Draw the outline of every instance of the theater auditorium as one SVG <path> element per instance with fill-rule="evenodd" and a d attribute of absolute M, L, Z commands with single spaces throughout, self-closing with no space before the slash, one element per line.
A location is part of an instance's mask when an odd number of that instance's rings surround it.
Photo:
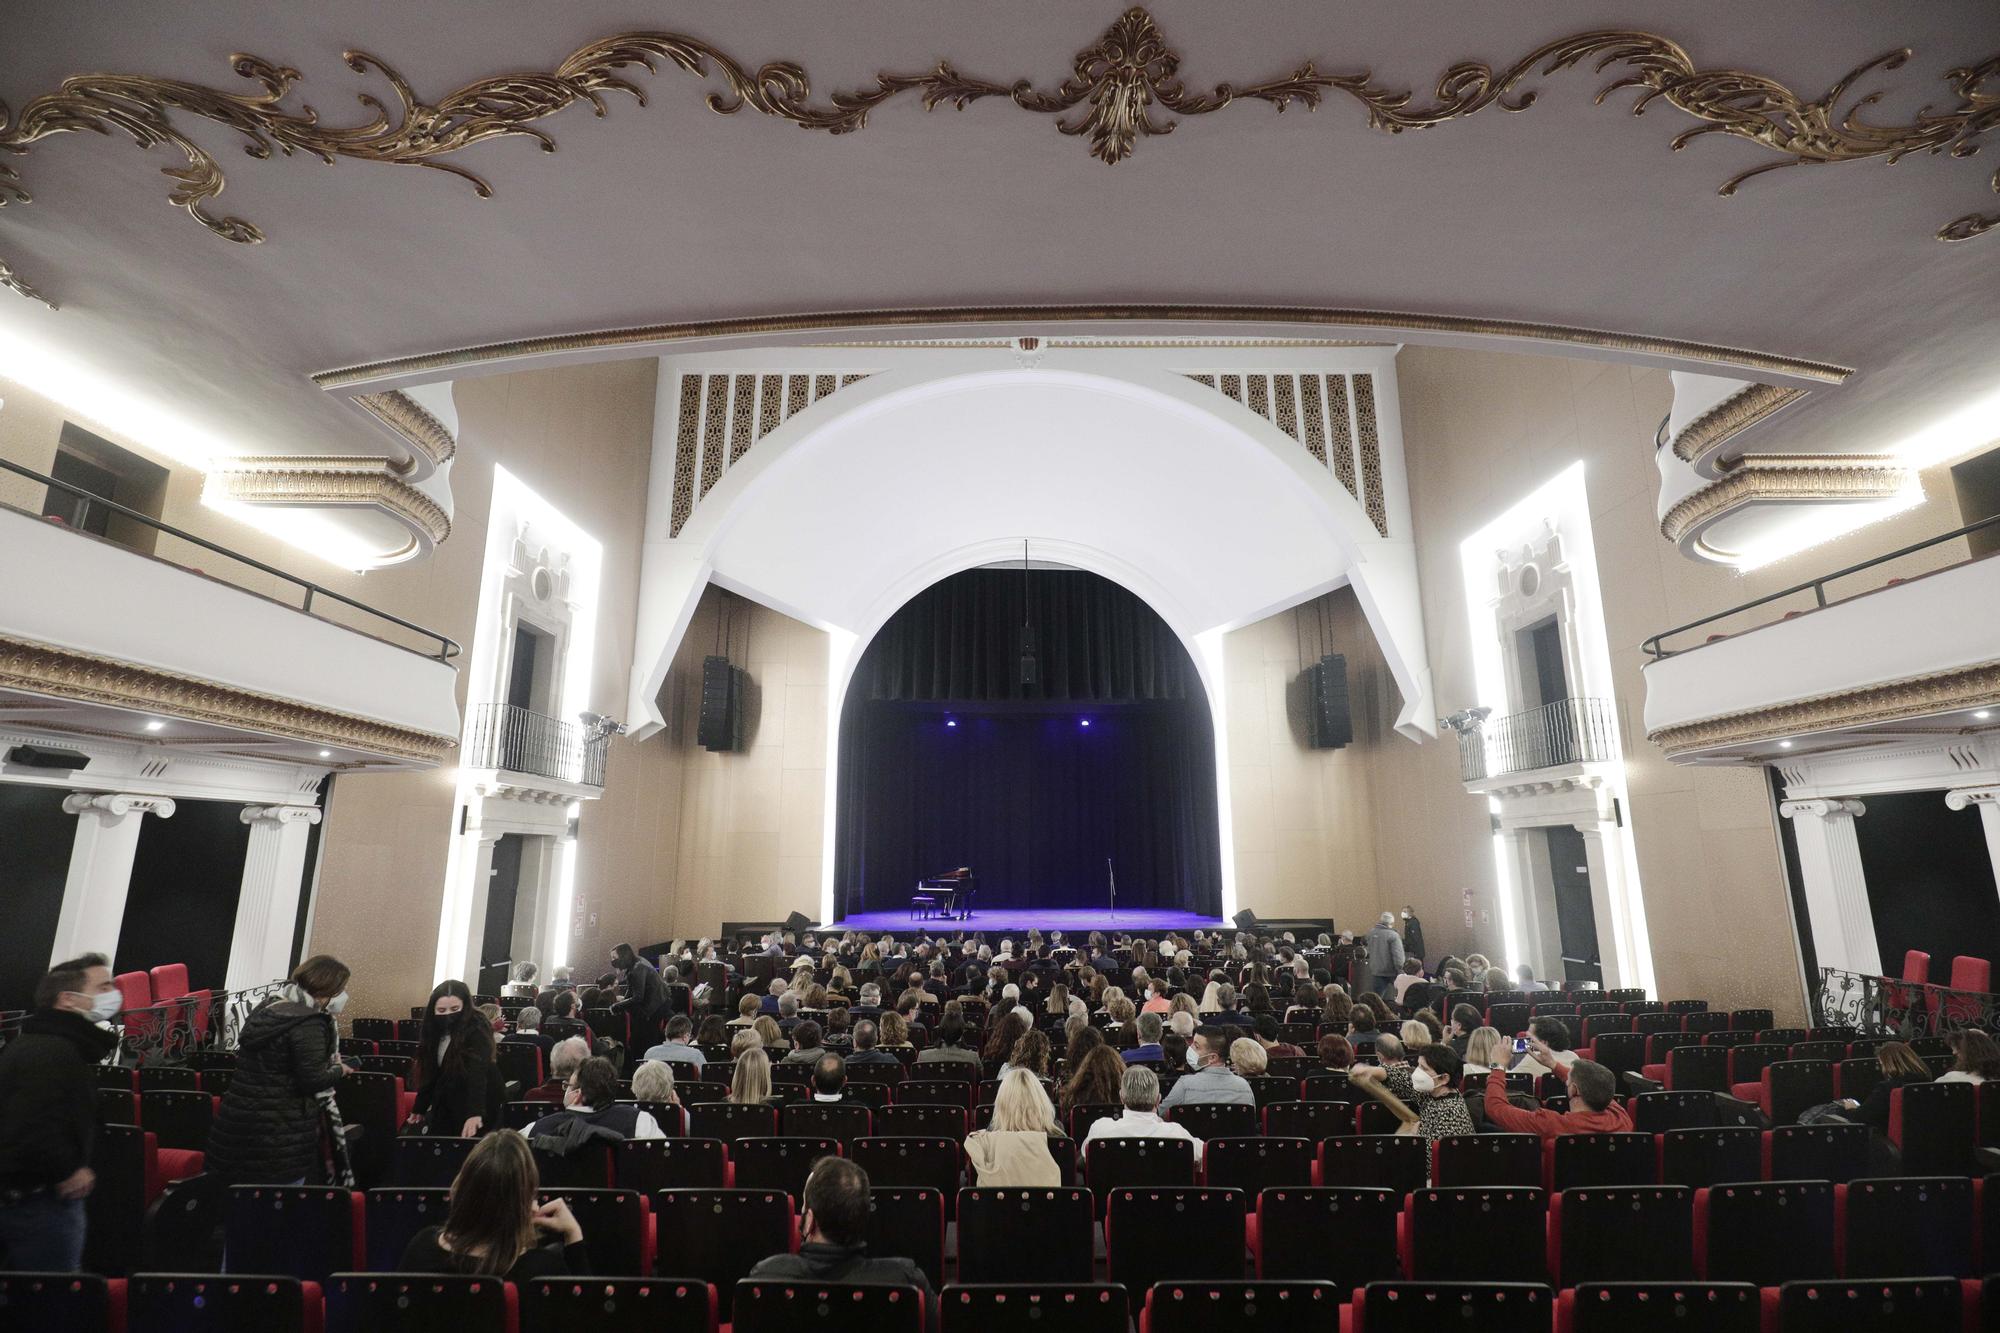
<path fill-rule="evenodd" d="M 2000 11 L 1985 0 L 1879 5 L 1068 2 L 159 4 L 13 4 L 0 58 L 0 1329 L 67 1333 L 658 1330 L 674 1333 L 1332 1333 L 2000 1329 L 2000 1102 L 2000 246 Z"/>

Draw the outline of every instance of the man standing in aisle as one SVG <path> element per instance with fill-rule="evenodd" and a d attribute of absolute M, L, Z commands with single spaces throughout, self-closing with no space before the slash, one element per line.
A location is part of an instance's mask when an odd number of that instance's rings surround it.
<path fill-rule="evenodd" d="M 80 1270 L 86 1235 L 85 1200 L 96 1182 L 90 1163 L 97 1119 L 94 1067 L 117 1047 L 118 1037 L 108 1026 L 123 1004 L 104 955 L 90 954 L 55 966 L 35 988 L 32 1012 L 0 1058 L 0 1269 L 73 1273 Z"/>
<path fill-rule="evenodd" d="M 1396 976 L 1402 972 L 1406 956 L 1403 941 L 1395 929 L 1396 916 L 1386 911 L 1380 915 L 1377 925 L 1369 931 L 1364 941 L 1367 952 L 1370 990 L 1386 997 Z"/>
<path fill-rule="evenodd" d="M 1421 962 L 1427 957 L 1422 925 L 1414 910 L 1413 905 L 1406 904 L 1402 912 L 1403 932 L 1403 945 L 1406 958 Z"/>

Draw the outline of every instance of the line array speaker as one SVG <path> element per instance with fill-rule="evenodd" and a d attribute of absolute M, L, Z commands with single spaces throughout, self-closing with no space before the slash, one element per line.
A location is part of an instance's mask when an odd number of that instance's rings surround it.
<path fill-rule="evenodd" d="M 727 657 L 712 655 L 704 659 L 700 713 L 697 732 L 698 743 L 707 750 L 719 752 L 736 752 L 742 748 L 744 671 L 732 666 Z"/>
<path fill-rule="evenodd" d="M 1320 661 L 1307 669 L 1309 742 L 1312 748 L 1338 749 L 1352 743 L 1353 735 L 1346 664 L 1344 654 L 1326 654 Z"/>

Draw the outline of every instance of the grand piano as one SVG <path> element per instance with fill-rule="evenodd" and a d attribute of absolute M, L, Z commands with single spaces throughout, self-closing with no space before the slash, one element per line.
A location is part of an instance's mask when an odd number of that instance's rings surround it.
<path fill-rule="evenodd" d="M 960 867 L 952 871 L 920 880 L 911 899 L 912 919 L 934 916 L 963 920 L 969 919 L 971 901 L 976 891 L 976 880 L 969 867 Z"/>

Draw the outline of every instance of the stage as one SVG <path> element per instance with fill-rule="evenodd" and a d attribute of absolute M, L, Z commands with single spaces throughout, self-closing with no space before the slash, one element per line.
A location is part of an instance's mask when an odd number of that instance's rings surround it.
<path fill-rule="evenodd" d="M 1224 920 L 1176 910 L 1154 909 L 1119 910 L 1115 916 L 1105 909 L 975 909 L 969 921 L 934 917 L 914 921 L 906 910 L 856 913 L 818 931 L 863 931 L 873 934 L 891 934 L 977 932 L 991 936 L 1024 935 L 1030 929 L 1059 930 L 1068 935 L 1086 935 L 1093 930 L 1155 935 L 1171 931 L 1211 930 L 1225 926 Z"/>

